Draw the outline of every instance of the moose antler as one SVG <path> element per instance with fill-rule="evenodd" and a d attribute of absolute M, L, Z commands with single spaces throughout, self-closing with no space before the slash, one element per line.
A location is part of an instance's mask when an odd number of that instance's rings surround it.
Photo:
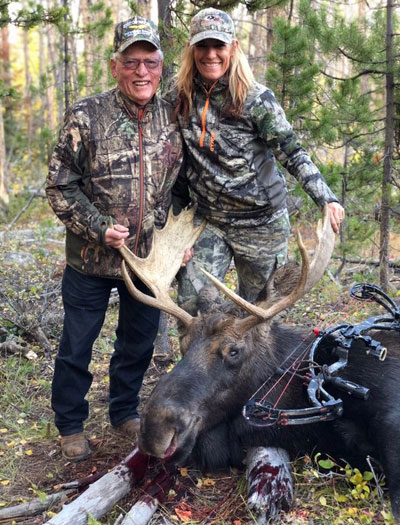
<path fill-rule="evenodd" d="M 293 304 L 304 295 L 313 288 L 322 276 L 329 262 L 334 246 L 335 240 L 335 236 L 330 223 L 329 210 L 325 205 L 323 212 L 323 222 L 319 221 L 317 227 L 317 236 L 318 242 L 311 263 L 309 261 L 308 255 L 301 238 L 301 235 L 297 231 L 297 241 L 300 251 L 302 259 L 302 264 L 300 277 L 298 283 L 291 293 L 270 306 L 269 308 L 263 308 L 246 301 L 231 290 L 204 269 L 200 269 L 214 284 L 219 289 L 231 300 L 250 314 L 250 317 L 241 320 L 238 324 L 244 331 L 261 322 L 267 321 L 271 319 L 279 313 Z"/>
<path fill-rule="evenodd" d="M 123 259 L 121 271 L 126 285 L 132 296 L 145 304 L 162 310 L 178 318 L 186 325 L 190 324 L 193 317 L 175 303 L 169 296 L 169 288 L 182 263 L 182 258 L 185 250 L 193 245 L 205 226 L 205 221 L 195 228 L 193 221 L 196 207 L 183 211 L 175 217 L 171 207 L 166 225 L 161 229 L 154 229 L 152 246 L 150 252 L 146 258 L 140 258 L 135 255 L 125 246 L 119 248 Z M 130 276 L 126 264 L 153 293 L 154 297 L 144 294 L 135 287 Z"/>

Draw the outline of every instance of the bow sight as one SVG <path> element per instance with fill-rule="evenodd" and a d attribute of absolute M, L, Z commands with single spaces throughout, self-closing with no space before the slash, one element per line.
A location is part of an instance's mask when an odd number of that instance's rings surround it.
<path fill-rule="evenodd" d="M 294 377 L 301 378 L 307 386 L 307 395 L 310 406 L 305 408 L 291 409 L 280 409 L 267 402 L 264 398 L 258 401 L 252 397 L 243 408 L 243 416 L 254 426 L 289 425 L 297 425 L 332 420 L 342 415 L 343 411 L 343 403 L 341 399 L 337 399 L 327 392 L 324 386 L 331 385 L 348 394 L 367 401 L 369 395 L 369 389 L 343 378 L 338 375 L 348 364 L 349 351 L 354 341 L 358 340 L 364 342 L 366 354 L 374 357 L 381 361 L 385 360 L 388 350 L 366 333 L 372 330 L 393 330 L 400 331 L 400 309 L 378 286 L 362 283 L 354 286 L 350 291 L 350 295 L 359 301 L 373 300 L 382 306 L 388 311 L 390 315 L 371 317 L 355 325 L 344 323 L 338 324 L 323 331 L 313 330 L 316 337 L 310 348 L 308 355 L 301 363 L 308 364 L 308 372 L 302 376 L 293 365 L 287 368 L 278 368 L 277 373 L 282 377 L 289 373 L 291 381 Z M 330 365 L 326 364 L 318 365 L 318 357 L 322 344 L 328 337 L 333 338 L 334 354 L 337 360 Z"/>

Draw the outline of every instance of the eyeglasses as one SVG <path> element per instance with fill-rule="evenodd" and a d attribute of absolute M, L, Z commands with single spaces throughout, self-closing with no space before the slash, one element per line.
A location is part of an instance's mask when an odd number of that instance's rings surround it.
<path fill-rule="evenodd" d="M 162 61 L 158 59 L 142 59 L 144 60 L 136 59 L 131 59 L 124 61 L 118 59 L 123 65 L 126 69 L 133 70 L 137 70 L 140 66 L 141 63 L 143 63 L 146 69 L 148 70 L 152 70 L 157 69 L 160 63 Z"/>

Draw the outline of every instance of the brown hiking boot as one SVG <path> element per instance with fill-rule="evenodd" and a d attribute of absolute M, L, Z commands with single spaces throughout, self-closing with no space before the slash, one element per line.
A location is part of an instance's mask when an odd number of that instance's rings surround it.
<path fill-rule="evenodd" d="M 91 450 L 90 450 L 88 441 L 84 436 L 83 432 L 65 436 L 61 436 L 61 448 L 63 456 L 67 459 L 71 461 L 80 461 L 87 458 L 91 455 Z"/>
<path fill-rule="evenodd" d="M 116 432 L 125 436 L 126 437 L 137 439 L 140 429 L 140 418 L 133 418 L 126 421 L 120 425 L 118 426 L 114 426 L 112 427 Z"/>

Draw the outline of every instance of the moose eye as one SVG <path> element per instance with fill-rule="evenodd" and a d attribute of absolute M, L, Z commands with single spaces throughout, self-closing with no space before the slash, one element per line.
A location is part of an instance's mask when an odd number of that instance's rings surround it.
<path fill-rule="evenodd" d="M 232 347 L 231 349 L 230 347 L 228 354 L 230 358 L 234 358 L 238 356 L 239 354 L 239 349 L 236 347 Z"/>
<path fill-rule="evenodd" d="M 222 355 L 223 361 L 225 365 L 229 369 L 236 369 L 241 366 L 245 353 L 244 349 L 241 345 L 233 344 L 231 346 L 227 345 L 222 351 Z"/>

